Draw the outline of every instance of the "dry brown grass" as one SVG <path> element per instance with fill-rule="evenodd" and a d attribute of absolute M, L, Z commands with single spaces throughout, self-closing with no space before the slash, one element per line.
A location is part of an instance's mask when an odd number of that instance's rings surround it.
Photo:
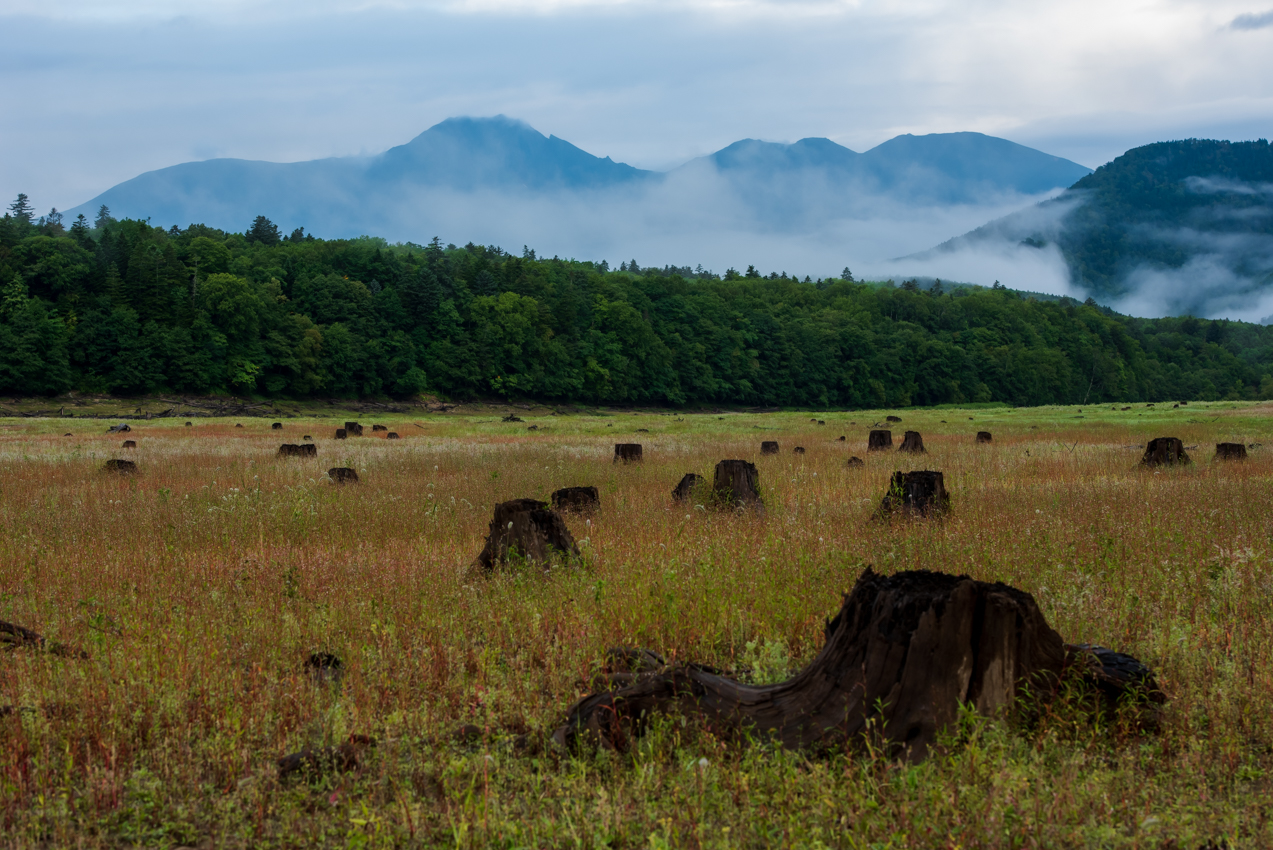
<path fill-rule="evenodd" d="M 270 429 L 268 420 L 136 423 L 134 451 L 97 421 L 6 421 L 0 428 L 0 616 L 92 652 L 87 663 L 16 651 L 0 657 L 0 705 L 31 708 L 0 719 L 0 828 L 5 846 L 233 845 L 688 846 L 1193 846 L 1224 835 L 1244 846 L 1273 845 L 1268 817 L 1273 765 L 1273 581 L 1269 519 L 1273 514 L 1273 431 L 1266 406 L 1219 404 L 1129 413 L 1073 409 L 904 411 L 900 426 L 923 431 L 927 459 L 865 453 L 865 431 L 884 413 L 816 414 L 827 426 L 809 424 L 809 414 L 536 417 L 519 426 L 488 417 L 383 418 L 402 440 L 369 436 L 340 442 L 329 438 L 345 416 Z M 506 738 L 551 729 L 580 692 L 576 684 L 612 644 L 639 645 L 723 666 L 798 667 L 820 647 L 823 623 L 866 563 L 885 571 L 928 567 L 1011 583 L 1031 592 L 1063 637 L 1129 651 L 1156 667 L 1171 700 L 1162 734 L 1141 739 L 1074 714 L 1028 730 L 972 720 L 950 753 L 913 769 L 856 753 L 816 758 L 727 743 L 669 721 L 629 756 L 514 755 Z M 470 570 L 495 502 L 577 484 L 599 486 L 604 511 L 589 524 L 568 520 L 584 551 L 583 565 L 478 578 Z M 747 457 L 759 465 L 769 516 L 761 521 L 673 506 L 668 493 L 686 471 L 705 473 L 722 457 Z M 868 522 L 894 468 L 943 469 L 955 508 L 948 521 L 879 527 Z M 376 736 L 375 754 L 359 773 L 298 786 L 279 785 L 273 760 L 309 744 L 341 741 L 352 732 Z M 1134 445 L 1167 433 L 1195 446 L 1193 468 L 1155 472 L 1137 469 Z M 335 651 L 348 665 L 340 695 L 310 685 L 300 663 L 312 650 Z M 1214 442 L 1269 442 L 1244 464 L 1210 464 Z M 319 443 L 318 460 L 276 460 L 277 447 L 310 433 Z M 611 465 L 613 442 L 643 442 L 643 465 Z M 136 459 L 143 474 L 125 479 L 98 471 L 108 456 Z M 364 483 L 339 489 L 324 481 L 329 466 L 354 466 Z M 449 739 L 463 722 L 488 730 L 476 751 Z M 760 439 L 779 439 L 782 455 L 760 458 Z M 993 446 L 973 444 L 976 429 L 994 431 Z M 866 459 L 863 470 L 843 467 L 850 453 Z"/>

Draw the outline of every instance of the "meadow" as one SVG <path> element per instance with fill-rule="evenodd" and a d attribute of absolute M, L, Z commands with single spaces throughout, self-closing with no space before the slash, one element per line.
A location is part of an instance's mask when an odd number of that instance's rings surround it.
<path fill-rule="evenodd" d="M 129 435 L 104 434 L 108 422 L 74 419 L 0 419 L 0 617 L 90 653 L 87 660 L 16 648 L 0 657 L 0 847 L 1134 847 L 1273 847 L 1273 403 L 1214 402 L 1171 405 L 768 413 L 532 410 L 508 424 L 501 409 L 381 415 L 309 411 L 271 431 L 269 418 L 133 420 Z M 561 752 L 546 741 L 610 646 L 638 646 L 778 682 L 817 654 L 829 618 L 867 564 L 882 572 L 924 568 L 1007 582 L 1031 593 L 1062 637 L 1128 652 L 1152 666 L 1169 698 L 1158 734 L 1141 734 L 1064 707 L 1029 726 L 968 716 L 940 754 L 913 766 L 856 748 L 815 755 L 719 738 L 683 717 L 663 719 L 627 753 Z M 583 552 L 579 563 L 509 568 L 487 577 L 472 569 L 496 502 L 589 483 L 600 488 L 603 510 L 590 520 L 566 519 Z M 762 519 L 673 503 L 669 493 L 687 471 L 706 475 L 724 457 L 755 461 L 768 511 Z M 953 502 L 944 522 L 870 523 L 894 469 L 942 469 Z M 276 759 L 308 746 L 339 744 L 353 734 L 376 739 L 356 770 L 298 782 L 280 781 Z M 866 452 L 866 432 L 890 412 L 924 437 L 927 458 Z M 1196 463 L 1159 472 L 1137 468 L 1144 444 L 1154 436 L 1180 436 Z M 302 666 L 311 652 L 332 652 L 345 664 L 340 686 L 315 685 Z M 1212 463 L 1215 442 L 1261 443 L 1244 463 Z M 314 435 L 318 459 L 277 459 L 278 444 Z M 613 465 L 614 442 L 642 442 L 644 463 Z M 362 484 L 335 488 L 324 473 L 336 465 L 356 468 Z M 367 436 L 337 442 L 332 433 L 348 418 L 362 422 Z M 108 458 L 136 460 L 137 477 L 101 473 Z M 761 440 L 779 440 L 780 455 L 760 457 Z M 386 424 L 401 440 L 371 434 L 371 424 Z M 976 430 L 992 431 L 993 444 L 975 445 Z"/>

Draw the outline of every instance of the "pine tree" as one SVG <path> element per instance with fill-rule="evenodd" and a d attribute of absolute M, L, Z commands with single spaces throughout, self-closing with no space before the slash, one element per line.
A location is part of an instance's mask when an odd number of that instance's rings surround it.
<path fill-rule="evenodd" d="M 18 193 L 16 200 L 8 207 L 13 217 L 13 218 L 25 224 L 30 225 L 34 214 L 34 209 L 30 203 L 28 196 L 24 193 Z"/>
<path fill-rule="evenodd" d="M 88 248 L 92 247 L 92 242 L 86 217 L 82 214 L 79 214 L 71 226 L 69 231 L 70 235 L 81 247 Z"/>
<path fill-rule="evenodd" d="M 15 273 L 0 295 L 0 313 L 6 320 L 10 320 L 25 307 L 28 297 L 28 287 L 21 274 Z"/>
<path fill-rule="evenodd" d="M 115 221 L 107 205 L 102 204 L 99 208 L 94 224 L 94 228 L 98 230 L 102 230 Z"/>
<path fill-rule="evenodd" d="M 851 271 L 847 265 L 842 271 L 841 276 L 842 279 L 848 282 L 854 282 L 855 280 Z"/>
<path fill-rule="evenodd" d="M 259 243 L 269 246 L 278 245 L 281 241 L 281 236 L 278 227 L 273 222 L 263 215 L 258 215 L 246 235 L 249 242 Z"/>

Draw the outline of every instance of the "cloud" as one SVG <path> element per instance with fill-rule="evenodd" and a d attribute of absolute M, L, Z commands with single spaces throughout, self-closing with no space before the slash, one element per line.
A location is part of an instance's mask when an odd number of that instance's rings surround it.
<path fill-rule="evenodd" d="M 1237 16 L 1230 22 L 1229 27 L 1234 30 L 1245 31 L 1257 30 L 1273 26 L 1273 10 L 1260 13 L 1245 13 Z"/>

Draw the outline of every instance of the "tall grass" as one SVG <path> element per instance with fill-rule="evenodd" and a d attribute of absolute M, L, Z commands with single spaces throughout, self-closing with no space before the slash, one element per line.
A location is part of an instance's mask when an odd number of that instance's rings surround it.
<path fill-rule="evenodd" d="M 91 652 L 88 662 L 17 650 L 0 657 L 0 704 L 20 709 L 0 719 L 0 844 L 7 846 L 829 846 L 1192 846 L 1225 836 L 1237 846 L 1273 846 L 1273 580 L 1269 518 L 1273 515 L 1273 436 L 1266 406 L 1214 404 L 1202 409 L 905 411 L 900 426 L 923 431 L 927 458 L 865 452 L 865 435 L 882 413 L 773 414 L 541 416 L 506 425 L 495 416 L 381 420 L 403 439 L 329 439 L 346 416 L 269 428 L 268 422 L 137 423 L 133 451 L 95 422 L 10 420 L 0 423 L 0 616 Z M 925 567 L 1007 582 L 1031 592 L 1064 638 L 1128 651 L 1154 666 L 1171 699 L 1160 735 L 1142 738 L 1071 717 L 1024 730 L 969 717 L 949 751 L 914 768 L 856 751 L 814 757 L 721 740 L 675 718 L 662 720 L 632 753 L 565 755 L 547 747 L 513 748 L 515 735 L 538 741 L 559 722 L 607 647 L 626 643 L 728 668 L 797 669 L 820 649 L 823 625 L 866 564 L 884 572 Z M 584 553 L 581 565 L 507 570 L 487 579 L 471 570 L 495 502 L 585 483 L 599 487 L 604 510 L 589 521 L 567 520 Z M 768 513 L 763 519 L 717 514 L 669 499 L 680 476 L 735 456 L 757 462 Z M 946 522 L 879 526 L 868 522 L 895 468 L 942 469 L 954 506 Z M 274 759 L 306 746 L 341 742 L 355 732 L 379 742 L 359 772 L 309 783 L 279 784 Z M 1181 436 L 1197 462 L 1186 470 L 1141 471 L 1137 446 L 1158 435 Z M 341 689 L 314 687 L 301 664 L 316 649 L 337 653 L 347 666 Z M 1211 464 L 1214 442 L 1270 442 L 1243 464 Z M 276 459 L 277 446 L 316 436 L 318 460 Z M 644 464 L 611 464 L 614 442 L 643 442 Z M 98 471 L 109 456 L 136 459 L 142 474 L 130 479 Z M 324 479 L 329 466 L 354 466 L 364 483 L 338 489 Z M 485 730 L 476 747 L 452 738 L 462 723 Z M 779 439 L 781 455 L 760 457 L 760 440 Z M 979 429 L 994 431 L 993 445 L 973 444 Z"/>

